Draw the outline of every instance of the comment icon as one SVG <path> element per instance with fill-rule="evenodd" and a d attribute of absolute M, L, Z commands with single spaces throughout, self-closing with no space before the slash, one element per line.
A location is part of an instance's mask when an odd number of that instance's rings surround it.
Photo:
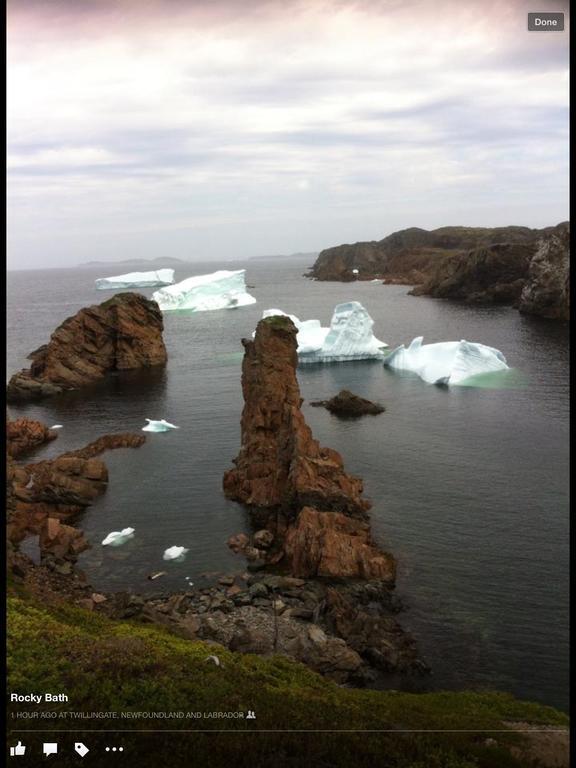
<path fill-rule="evenodd" d="M 46 757 L 47 756 L 58 753 L 58 744 L 56 743 L 51 742 L 49 743 L 43 743 L 43 753 Z"/>

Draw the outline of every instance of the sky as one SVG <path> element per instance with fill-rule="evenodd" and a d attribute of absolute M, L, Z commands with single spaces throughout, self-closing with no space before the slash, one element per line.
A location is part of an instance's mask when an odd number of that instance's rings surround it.
<path fill-rule="evenodd" d="M 376 240 L 404 227 L 552 225 L 568 218 L 568 32 L 527 32 L 528 11 L 565 11 L 567 25 L 567 2 L 510 0 L 128 0 L 8 0 L 8 268 L 68 267 L 93 259 L 106 261 L 163 256 L 206 261 L 316 251 L 345 242 Z"/>

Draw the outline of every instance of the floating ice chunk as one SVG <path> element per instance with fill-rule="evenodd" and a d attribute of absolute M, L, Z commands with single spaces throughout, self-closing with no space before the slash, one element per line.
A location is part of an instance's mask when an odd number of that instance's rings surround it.
<path fill-rule="evenodd" d="M 166 561 L 175 561 L 182 562 L 189 551 L 190 550 L 186 548 L 181 546 L 173 546 L 167 549 L 166 549 L 163 555 L 163 559 Z"/>
<path fill-rule="evenodd" d="M 64 426 L 60 424 L 56 424 L 52 426 L 51 425 L 50 429 L 54 429 L 54 430 L 58 429 L 62 429 L 63 427 Z"/>
<path fill-rule="evenodd" d="M 328 362 L 367 359 L 380 359 L 384 358 L 383 349 L 389 345 L 375 338 L 372 332 L 373 320 L 360 302 L 352 301 L 336 305 L 329 328 L 322 327 L 319 320 L 300 321 L 295 315 L 287 315 L 282 310 L 272 309 L 263 311 L 263 318 L 278 315 L 291 317 L 298 331 L 297 337 L 299 361 L 303 363 Z"/>
<path fill-rule="evenodd" d="M 163 419 L 161 420 L 153 420 L 146 418 L 148 424 L 142 428 L 142 431 L 157 432 L 164 432 L 173 429 L 179 429 L 179 427 L 170 423 Z"/>
<path fill-rule="evenodd" d="M 136 287 L 151 287 L 164 285 L 168 285 L 174 283 L 174 269 L 160 269 L 154 271 L 129 273 L 113 277 L 101 278 L 95 280 L 96 289 L 101 290 L 105 290 L 120 289 Z"/>
<path fill-rule="evenodd" d="M 222 270 L 211 274 L 191 277 L 180 282 L 154 292 L 152 297 L 163 311 L 185 309 L 197 311 L 205 311 L 240 307 L 256 303 L 256 299 L 247 292 L 245 281 L 245 269 L 233 271 Z"/>
<path fill-rule="evenodd" d="M 134 538 L 135 528 L 128 527 L 120 531 L 116 531 L 109 533 L 107 537 L 101 542 L 104 547 L 109 545 L 115 547 L 119 546 L 123 544 L 130 539 Z"/>
<path fill-rule="evenodd" d="M 407 349 L 403 344 L 391 352 L 384 360 L 384 365 L 390 368 L 414 372 L 427 383 L 436 384 L 463 385 L 472 377 L 480 374 L 509 369 L 505 357 L 499 350 L 482 344 L 463 341 L 455 342 L 443 342 L 423 345 L 423 337 L 416 337 Z"/>

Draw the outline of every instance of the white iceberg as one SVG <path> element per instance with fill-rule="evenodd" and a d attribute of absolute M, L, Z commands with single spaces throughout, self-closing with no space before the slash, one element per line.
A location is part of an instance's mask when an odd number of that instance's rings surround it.
<path fill-rule="evenodd" d="M 173 429 L 179 429 L 179 427 L 170 423 L 163 419 L 161 420 L 153 420 L 146 418 L 148 424 L 142 428 L 142 431 L 157 432 L 164 432 Z"/>
<path fill-rule="evenodd" d="M 105 290 L 120 289 L 136 287 L 152 287 L 164 285 L 168 285 L 174 283 L 174 269 L 159 269 L 159 270 L 144 272 L 135 272 L 117 276 L 102 278 L 95 279 L 96 290 Z"/>
<path fill-rule="evenodd" d="M 186 555 L 190 550 L 186 548 L 181 546 L 172 546 L 164 551 L 163 558 L 166 561 L 178 561 L 180 562 L 184 560 Z"/>
<path fill-rule="evenodd" d="M 384 355 L 383 350 L 389 345 L 373 336 L 373 320 L 360 302 L 351 301 L 340 304 L 335 307 L 329 328 L 322 327 L 319 320 L 302 321 L 294 315 L 288 315 L 279 309 L 271 309 L 263 311 L 263 318 L 279 315 L 290 317 L 298 331 L 297 337 L 299 362 L 303 363 L 330 362 L 369 359 L 383 359 Z"/>
<path fill-rule="evenodd" d="M 490 372 L 507 370 L 509 367 L 504 356 L 499 350 L 482 344 L 469 342 L 462 340 L 458 342 L 442 342 L 423 345 L 423 337 L 416 337 L 407 348 L 402 345 L 393 350 L 384 360 L 384 366 L 395 369 L 414 372 L 429 384 L 464 385 L 471 377 Z"/>
<path fill-rule="evenodd" d="M 211 274 L 191 277 L 173 285 L 161 289 L 155 292 L 152 297 L 163 311 L 184 309 L 198 311 L 204 311 L 235 308 L 256 303 L 256 299 L 247 292 L 245 280 L 245 269 L 233 271 L 222 270 Z"/>
<path fill-rule="evenodd" d="M 116 531 L 109 533 L 107 537 L 102 541 L 102 545 L 106 546 L 110 545 L 115 547 L 123 544 L 134 537 L 135 529 L 130 527 L 129 527 L 120 531 Z"/>

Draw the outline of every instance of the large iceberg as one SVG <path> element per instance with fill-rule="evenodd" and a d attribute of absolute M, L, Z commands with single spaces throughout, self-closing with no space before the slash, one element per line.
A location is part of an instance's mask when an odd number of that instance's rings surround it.
<path fill-rule="evenodd" d="M 117 276 L 104 278 L 100 278 L 95 280 L 96 289 L 101 290 L 120 289 L 136 287 L 152 287 L 164 285 L 168 285 L 174 283 L 174 269 L 160 269 L 155 271 L 143 272 L 135 272 Z"/>
<path fill-rule="evenodd" d="M 240 307 L 256 303 L 256 299 L 246 291 L 245 276 L 245 269 L 233 271 L 222 270 L 211 274 L 191 277 L 186 279 L 181 282 L 156 291 L 152 297 L 163 311 L 184 309 L 198 311 L 205 311 Z"/>
<path fill-rule="evenodd" d="M 423 345 L 423 337 L 416 337 L 407 348 L 402 345 L 393 350 L 384 360 L 384 366 L 395 369 L 414 372 L 427 383 L 450 385 L 464 385 L 474 376 L 491 372 L 507 370 L 508 366 L 505 357 L 499 350 L 482 344 L 469 342 L 462 340 L 458 342 L 442 342 Z"/>
<path fill-rule="evenodd" d="M 263 318 L 278 315 L 289 316 L 298 330 L 297 338 L 299 363 L 331 362 L 368 359 L 383 359 L 384 355 L 383 350 L 389 345 L 373 336 L 373 320 L 360 302 L 352 301 L 336 305 L 329 328 L 322 327 L 318 319 L 302 321 L 294 315 L 288 315 L 279 309 L 271 309 L 263 311 Z"/>

